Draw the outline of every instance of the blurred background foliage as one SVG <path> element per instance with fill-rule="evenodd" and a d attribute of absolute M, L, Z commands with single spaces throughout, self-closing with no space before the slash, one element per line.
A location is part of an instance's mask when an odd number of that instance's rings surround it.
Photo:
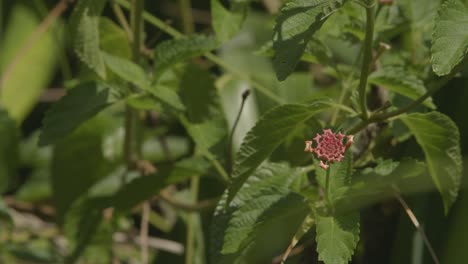
<path fill-rule="evenodd" d="M 252 1 L 244 13 L 221 13 L 222 21 L 212 18 L 237 1 L 193 0 L 190 13 L 193 23 L 187 20 L 183 0 L 145 1 L 145 11 L 181 31 L 211 34 L 215 30 L 223 28 L 217 36 L 222 41 L 215 53 L 229 69 L 202 58 L 183 61 L 159 77 L 165 87 L 179 92 L 188 115 L 181 119 L 164 104 L 151 98 L 135 96 L 127 102 L 148 112 L 144 117 L 143 157 L 157 168 L 157 177 L 140 177 L 135 173 L 128 173 L 123 163 L 123 102 L 113 105 L 52 146 L 38 147 L 40 129 L 46 111 L 70 89 L 88 80 L 104 78 L 117 87 L 124 85 L 124 80 L 106 67 L 101 55 L 76 52 L 73 13 L 76 3 L 67 5 L 57 19 L 46 26 L 44 20 L 59 2 L 54 0 L 0 0 L 0 70 L 1 76 L 0 103 L 0 263 L 140 263 L 141 202 L 150 198 L 152 210 L 149 215 L 149 245 L 151 263 L 209 263 L 209 239 L 214 207 L 225 189 L 225 184 L 218 167 L 226 164 L 226 142 L 241 105 L 243 92 L 249 89 L 251 94 L 245 104 L 239 124 L 233 136 L 233 149 L 237 150 L 245 135 L 253 126 L 259 117 L 278 103 L 295 103 L 323 97 L 339 98 L 340 91 L 334 71 L 320 65 L 322 58 L 314 57 L 314 46 L 308 48 L 296 71 L 283 82 L 277 80 L 268 52 L 268 42 L 272 39 L 275 14 L 285 1 L 277 0 Z M 408 71 L 421 79 L 427 79 L 431 74 L 429 50 L 434 15 L 442 0 L 398 0 L 381 8 L 376 24 L 379 40 L 392 44 L 393 49 L 382 55 L 381 63 L 389 65 L 400 65 L 404 61 Z M 361 238 L 352 263 L 432 263 L 421 237 L 398 203 L 392 199 L 384 199 L 361 208 Z M 442 263 L 461 264 L 468 261 L 468 195 L 463 187 L 449 214 L 445 217 L 439 195 L 431 187 L 406 198 L 418 218 Z M 328 20 L 318 34 L 345 72 L 353 71 L 364 35 L 365 17 L 356 6 L 349 5 Z M 460 129 L 462 153 L 465 161 L 463 182 L 466 187 L 468 143 L 468 103 L 468 77 L 466 66 L 462 73 L 433 95 L 433 102 L 438 109 L 452 118 Z M 131 55 L 129 36 L 122 26 L 120 12 L 129 17 L 127 10 L 120 7 L 123 1 L 108 1 L 97 20 L 98 27 L 99 49 L 111 55 L 129 59 Z M 263 259 L 279 256 L 302 220 L 292 216 L 264 229 L 254 254 L 248 255 L 249 263 L 263 263 Z M 304 139 L 310 137 L 324 125 L 318 121 L 312 121 L 289 138 L 272 154 L 271 161 L 285 161 L 294 166 L 306 166 L 312 162 L 302 151 Z M 409 132 L 396 123 L 388 129 L 393 141 L 374 151 L 376 155 L 398 159 L 405 157 L 422 158 L 415 139 L 406 140 Z M 301 247 L 286 263 L 318 263 L 312 232 L 301 239 Z M 172 38 L 150 22 L 145 22 L 144 53 L 150 56 L 157 44 Z M 113 102 L 113 95 L 107 95 L 100 101 L 88 101 L 98 107 Z M 393 105 L 403 105 L 408 99 L 391 93 Z M 194 179 L 200 182 L 198 192 L 190 182 Z M 211 5 L 220 5 L 216 12 Z M 257 83 L 266 90 L 259 91 Z M 82 105 L 69 105 L 78 108 Z"/>

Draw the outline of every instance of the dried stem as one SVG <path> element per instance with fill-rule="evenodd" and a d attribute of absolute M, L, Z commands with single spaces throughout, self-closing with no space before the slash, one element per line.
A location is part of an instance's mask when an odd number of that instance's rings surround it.
<path fill-rule="evenodd" d="M 400 192 L 394 191 L 394 195 L 404 209 L 409 218 L 412 222 L 415 227 L 420 234 L 433 260 L 435 264 L 440 264 L 439 260 L 431 244 L 419 222 L 414 214 L 405 201 L 399 193 Z"/>
<path fill-rule="evenodd" d="M 241 105 L 238 112 L 229 135 L 227 152 L 227 156 L 228 168 L 230 174 L 232 174 L 232 165 L 233 159 L 232 161 L 233 147 L 233 136 L 237 127 L 242 113 L 244 108 L 245 103 L 247 99 L 250 94 L 250 90 L 247 90 L 242 93 L 242 98 Z"/>

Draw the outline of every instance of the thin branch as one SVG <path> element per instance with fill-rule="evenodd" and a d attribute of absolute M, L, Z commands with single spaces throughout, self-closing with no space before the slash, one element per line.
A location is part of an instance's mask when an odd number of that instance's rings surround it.
<path fill-rule="evenodd" d="M 12 61 L 6 68 L 3 75 L 0 79 L 0 90 L 5 84 L 11 76 L 15 69 L 19 63 L 33 46 L 37 42 L 38 38 L 48 30 L 56 19 L 63 14 L 64 11 L 68 8 L 69 4 L 73 2 L 73 0 L 61 0 L 50 12 L 29 37 L 22 46 L 16 54 Z"/>
<path fill-rule="evenodd" d="M 216 205 L 219 199 L 214 199 L 199 201 L 195 203 L 191 204 L 187 204 L 183 202 L 181 202 L 172 197 L 169 191 L 169 190 L 166 189 L 161 191 L 159 197 L 170 205 L 178 209 L 189 212 L 197 212 L 214 208 Z"/>
<path fill-rule="evenodd" d="M 148 254 L 149 242 L 148 236 L 149 238 L 149 216 L 151 208 L 150 205 L 149 201 L 145 201 L 143 204 L 142 208 L 142 212 L 140 228 L 140 236 L 141 256 L 141 260 L 143 264 L 145 264 L 149 263 L 149 259 Z"/>
<path fill-rule="evenodd" d="M 439 264 L 440 264 L 439 260 L 431 244 L 418 220 L 414 214 L 405 201 L 399 193 L 399 192 L 395 190 L 394 195 L 404 209 L 409 218 L 412 222 L 415 227 L 420 234 L 426 246 L 429 251 L 434 263 Z"/>
<path fill-rule="evenodd" d="M 242 99 L 240 107 L 233 125 L 229 135 L 227 153 L 227 157 L 228 167 L 227 165 L 230 174 L 232 174 L 232 164 L 233 140 L 233 136 L 237 127 L 244 108 L 245 103 L 247 99 L 250 94 L 250 92 L 251 91 L 247 90 L 242 93 Z"/>
<path fill-rule="evenodd" d="M 131 28 L 126 18 L 126 17 L 121 8 L 117 3 L 113 2 L 112 1 L 111 7 L 112 5 L 112 9 L 119 23 L 122 27 L 126 33 L 129 39 L 129 40 L 133 41 L 133 34 L 131 30 Z"/>

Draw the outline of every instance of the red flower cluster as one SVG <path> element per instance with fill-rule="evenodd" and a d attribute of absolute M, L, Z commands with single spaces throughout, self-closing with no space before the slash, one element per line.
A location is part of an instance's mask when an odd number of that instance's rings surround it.
<path fill-rule="evenodd" d="M 341 132 L 334 133 L 329 129 L 324 129 L 322 135 L 318 134 L 313 139 L 317 145 L 314 149 L 312 146 L 313 141 L 306 141 L 306 146 L 305 151 L 315 153 L 320 160 L 320 166 L 324 169 L 328 169 L 329 165 L 327 165 L 336 162 L 334 161 L 340 162 L 344 158 L 344 154 L 346 150 L 350 147 L 353 142 L 353 135 L 344 136 Z M 343 140 L 346 136 L 346 145 L 343 144 Z"/>

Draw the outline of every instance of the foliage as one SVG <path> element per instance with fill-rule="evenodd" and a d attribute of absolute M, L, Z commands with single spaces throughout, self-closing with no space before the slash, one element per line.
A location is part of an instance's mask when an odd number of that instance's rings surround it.
<path fill-rule="evenodd" d="M 468 1 L 305 0 L 162 1 L 128 0 L 29 1 L 0 1 L 0 75 L 0 263 L 249 263 L 429 263 L 440 258 L 451 263 L 465 254 L 453 247 L 467 245 L 468 239 L 461 226 L 467 217 L 465 182 L 468 134 L 466 122 L 467 98 Z M 332 131 L 335 138 L 314 149 L 322 131 Z M 310 154 L 323 151 L 320 161 Z M 334 152 L 338 157 L 323 157 Z"/>

